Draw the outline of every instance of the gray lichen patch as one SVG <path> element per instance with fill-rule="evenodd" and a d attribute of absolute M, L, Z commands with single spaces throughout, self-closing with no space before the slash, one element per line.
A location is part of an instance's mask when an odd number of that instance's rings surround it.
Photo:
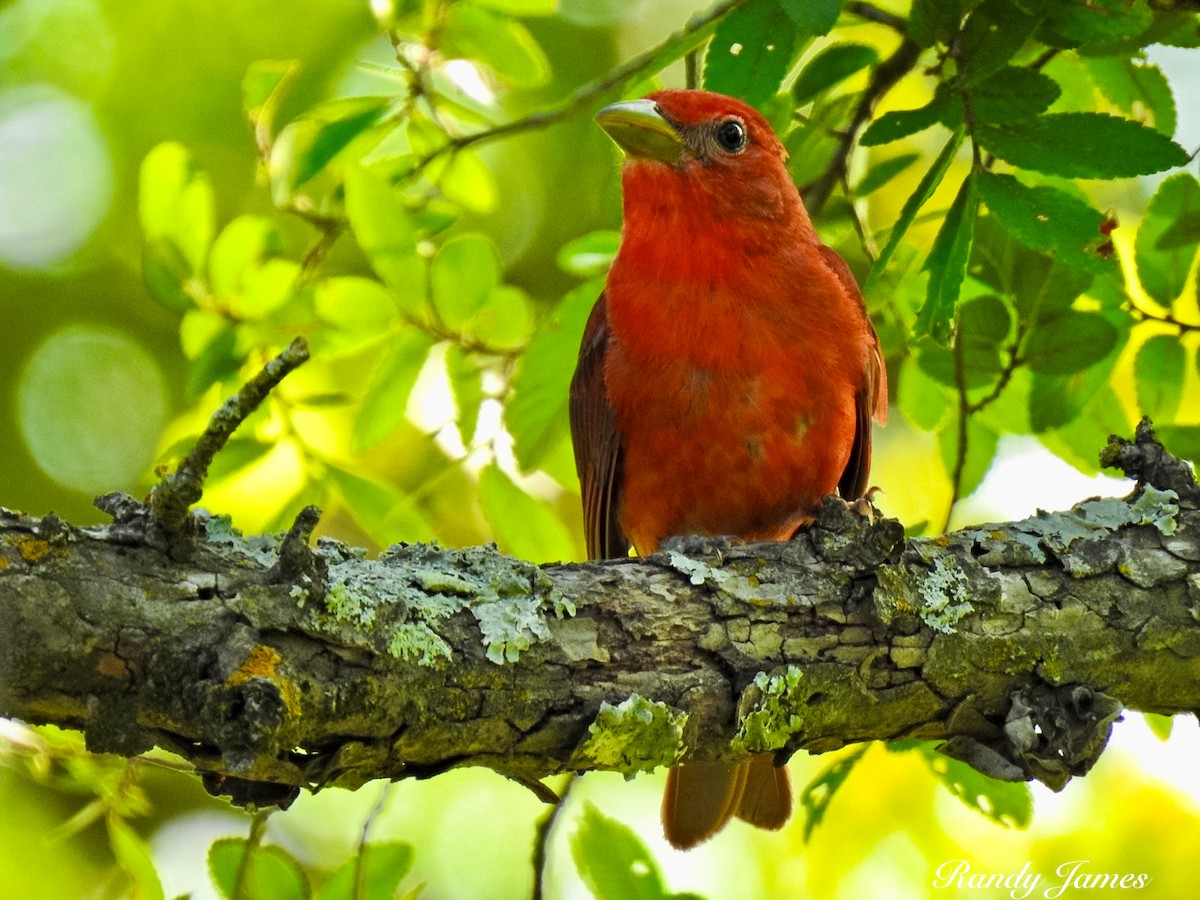
<path fill-rule="evenodd" d="M 983 584 L 987 594 L 999 594 L 999 589 L 984 568 L 977 566 L 975 586 L 960 560 L 942 552 L 930 552 L 931 558 L 922 565 L 918 554 L 912 554 L 902 564 L 881 566 L 877 573 L 878 582 L 874 597 L 879 616 L 886 625 L 902 614 L 916 614 L 925 625 L 944 633 L 951 633 L 961 619 L 976 608 L 971 600 Z"/>
<path fill-rule="evenodd" d="M 554 589 L 551 581 L 534 565 L 502 556 L 493 546 L 448 551 L 431 544 L 395 545 L 376 560 L 366 559 L 335 541 L 320 541 L 318 547 L 328 566 L 328 587 L 321 608 L 312 612 L 310 625 L 352 645 L 368 645 L 397 658 L 428 666 L 451 658 L 451 645 L 439 631 L 439 623 L 460 612 L 469 611 L 477 621 L 488 660 L 498 663 L 517 660 L 523 650 L 551 637 L 547 616 L 574 615 L 574 605 Z"/>
<path fill-rule="evenodd" d="M 732 748 L 739 752 L 757 753 L 782 749 L 803 726 L 804 720 L 796 711 L 800 706 L 799 690 L 803 672 L 797 666 L 789 666 L 783 674 L 770 675 L 759 671 L 743 696 L 743 705 L 751 705 L 751 709 L 742 716 L 738 730 L 731 743 Z"/>
<path fill-rule="evenodd" d="M 231 516 L 227 515 L 211 515 L 201 508 L 195 511 L 200 519 L 207 539 L 211 543 L 228 545 L 245 556 L 266 567 L 272 566 L 278 561 L 279 551 L 283 536 L 269 534 L 245 536 L 233 526 Z"/>
<path fill-rule="evenodd" d="M 688 718 L 686 713 L 676 710 L 664 703 L 647 699 L 635 693 L 617 705 L 602 702 L 595 720 L 588 728 L 589 736 L 575 749 L 570 766 L 577 769 L 601 768 L 619 771 L 629 779 L 639 772 L 649 772 L 660 766 L 671 766 L 678 762 L 683 746 L 683 730 Z"/>

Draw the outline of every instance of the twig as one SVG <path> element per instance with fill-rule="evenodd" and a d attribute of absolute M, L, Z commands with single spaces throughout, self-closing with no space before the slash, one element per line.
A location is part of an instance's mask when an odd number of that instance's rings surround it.
<path fill-rule="evenodd" d="M 859 101 L 849 125 L 842 134 L 836 151 L 822 175 L 802 189 L 801 193 L 810 215 L 816 216 L 828 201 L 835 185 L 846 178 L 847 160 L 861 130 L 871 117 L 875 105 L 898 81 L 914 67 L 923 49 L 906 36 L 896 52 L 876 68 L 868 85 Z"/>
<path fill-rule="evenodd" d="M 389 797 L 393 786 L 393 782 L 385 782 L 375 803 L 365 819 L 361 830 L 355 862 L 352 898 L 356 900 L 362 900 L 367 896 L 366 887 L 366 855 L 369 851 L 369 836 L 375 822 L 383 810 Z"/>
<path fill-rule="evenodd" d="M 558 799 L 538 822 L 536 827 L 533 859 L 534 881 L 532 900 L 544 900 L 545 878 L 549 844 L 555 823 L 563 811 L 570 793 L 580 777 L 576 773 L 570 773 Z"/>
<path fill-rule="evenodd" d="M 251 860 L 255 852 L 262 843 L 268 819 L 274 809 L 268 808 L 256 812 L 251 822 L 250 832 L 243 848 L 243 853 L 237 871 L 231 895 L 232 900 L 252 900 L 250 889 L 251 884 L 249 875 Z"/>
<path fill-rule="evenodd" d="M 151 518 L 169 538 L 180 537 L 188 524 L 189 507 L 200 499 L 209 465 L 236 429 L 256 409 L 283 378 L 309 358 L 307 343 L 301 338 L 297 338 L 216 411 L 194 447 L 181 462 L 176 470 L 163 478 L 150 492 Z"/>
<path fill-rule="evenodd" d="M 905 18 L 886 11 L 870 3 L 853 1 L 846 3 L 844 8 L 846 12 L 875 23 L 884 25 L 902 34 L 906 34 L 907 22 Z"/>
<path fill-rule="evenodd" d="M 723 0 L 705 12 L 693 16 L 682 29 L 674 33 L 659 44 L 612 70 L 604 76 L 580 87 L 557 107 L 541 110 L 485 130 L 450 138 L 447 142 L 420 159 L 409 172 L 410 176 L 421 172 L 430 164 L 448 153 L 455 153 L 475 144 L 518 133 L 544 128 L 567 120 L 593 105 L 602 98 L 655 67 L 667 57 L 677 57 L 685 42 L 690 42 L 685 54 L 702 39 L 721 17 L 744 4 L 748 0 Z"/>

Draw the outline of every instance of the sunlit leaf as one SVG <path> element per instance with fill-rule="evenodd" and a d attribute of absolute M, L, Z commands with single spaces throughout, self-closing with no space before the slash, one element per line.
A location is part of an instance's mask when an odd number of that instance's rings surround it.
<path fill-rule="evenodd" d="M 275 113 L 286 90 L 294 80 L 300 69 L 299 63 L 294 60 L 263 60 L 250 63 L 242 82 L 243 109 L 251 120 L 269 130 Z"/>
<path fill-rule="evenodd" d="M 511 285 L 501 284 L 492 289 L 484 306 L 470 321 L 467 330 L 478 341 L 493 350 L 503 351 L 519 348 L 529 339 L 534 325 L 531 300 L 522 290 Z"/>
<path fill-rule="evenodd" d="M 440 247 L 433 259 L 430 275 L 434 305 L 442 323 L 450 330 L 459 331 L 483 308 L 500 277 L 500 261 L 495 247 L 487 237 L 478 233 L 466 233 L 453 238 Z"/>
<path fill-rule="evenodd" d="M 109 815 L 106 820 L 110 846 L 119 865 L 131 882 L 131 896 L 136 900 L 164 900 L 164 891 L 156 870 L 153 857 L 146 843 L 125 821 L 114 815 Z"/>
<path fill-rule="evenodd" d="M 596 231 L 581 236 L 570 241 L 561 247 L 556 258 L 557 264 L 566 272 L 586 278 L 604 274 L 609 269 L 618 249 L 620 241 L 620 233 L 615 231 Z"/>
<path fill-rule="evenodd" d="M 526 471 L 534 470 L 542 456 L 567 430 L 567 404 L 569 384 L 575 367 L 584 326 L 601 288 L 599 282 L 588 282 L 568 294 L 561 302 L 555 312 L 533 337 L 521 359 L 506 406 L 505 421 L 514 439 L 514 451 L 521 468 Z"/>
<path fill-rule="evenodd" d="M 1170 86 L 1163 72 L 1155 65 L 1120 54 L 1113 56 L 1090 56 L 1083 57 L 1093 81 L 1107 99 L 1131 117 L 1169 137 L 1174 136 L 1177 119 L 1175 102 Z"/>
<path fill-rule="evenodd" d="M 188 263 L 191 273 L 198 274 L 202 271 L 215 230 L 215 203 L 212 185 L 207 175 L 196 167 L 187 149 L 178 143 L 168 142 L 156 146 L 146 155 L 141 167 L 139 185 L 139 217 L 144 235 L 148 240 L 165 239 L 174 243 Z"/>
<path fill-rule="evenodd" d="M 558 8 L 559 0 L 471 0 L 476 4 L 487 7 L 496 11 L 515 16 L 539 16 L 553 14 Z"/>
<path fill-rule="evenodd" d="M 1100 229 L 1106 218 L 1083 201 L 1055 188 L 1043 185 L 1028 188 L 1011 175 L 980 172 L 979 189 L 981 197 L 997 220 L 1015 237 L 1030 248 L 1044 251 L 1068 264 L 1092 271 L 1103 271 L 1114 266 L 1115 262 L 1101 254 L 1098 248 L 1104 239 Z"/>
<path fill-rule="evenodd" d="M 1151 731 L 1162 741 L 1168 740 L 1171 734 L 1174 720 L 1172 716 L 1143 712 L 1143 717 Z"/>
<path fill-rule="evenodd" d="M 805 844 L 809 841 L 813 832 L 822 821 L 834 796 L 849 776 L 853 769 L 866 753 L 869 744 L 862 744 L 846 755 L 842 756 L 829 765 L 808 784 L 799 795 L 799 801 L 805 813 L 804 832 Z"/>
<path fill-rule="evenodd" d="M 566 526 L 545 502 L 533 497 L 517 485 L 493 463 L 480 473 L 480 504 L 500 550 L 518 558 L 538 562 L 556 561 L 571 558 L 575 545 Z"/>
<path fill-rule="evenodd" d="M 1153 14 L 1145 0 L 1056 0 L 1045 5 L 1046 17 L 1037 37 L 1043 41 L 1056 47 L 1076 47 L 1086 45 L 1102 45 L 1136 36 L 1146 30 L 1153 22 Z"/>
<path fill-rule="evenodd" d="M 476 430 L 481 405 L 484 399 L 482 368 L 474 357 L 457 345 L 451 345 L 445 351 L 445 365 L 457 408 L 457 420 L 460 433 L 464 446 L 470 447 Z"/>
<path fill-rule="evenodd" d="M 236 218 L 223 228 L 214 242 L 208 264 L 209 276 L 213 290 L 218 296 L 228 298 L 238 293 L 242 288 L 242 281 L 248 272 L 259 266 L 266 260 L 283 252 L 282 238 L 274 221 L 257 215 L 244 215 Z"/>
<path fill-rule="evenodd" d="M 1084 408 L 1064 427 L 1039 435 L 1039 440 L 1058 456 L 1085 474 L 1095 474 L 1100 471 L 1097 448 L 1104 446 L 1110 435 L 1131 433 L 1132 425 L 1124 411 L 1121 403 L 1111 388 L 1106 385 L 1095 393 Z"/>
<path fill-rule="evenodd" d="M 463 150 L 455 154 L 438 180 L 438 184 L 445 196 L 465 208 L 475 212 L 489 212 L 495 207 L 497 200 L 497 191 L 492 173 L 479 155 L 471 150 Z"/>
<path fill-rule="evenodd" d="M 503 79 L 521 87 L 533 87 L 544 83 L 550 75 L 550 66 L 544 52 L 525 26 L 516 20 L 469 3 L 455 3 L 447 10 L 439 48 L 449 58 L 461 58 L 485 65 Z"/>
<path fill-rule="evenodd" d="M 188 311 L 195 303 L 189 292 L 189 280 L 193 274 L 190 264 L 175 241 L 167 237 L 148 238 L 143 247 L 142 260 L 142 277 L 148 289 L 155 300 L 168 309 L 177 312 Z"/>
<path fill-rule="evenodd" d="M 376 172 L 364 166 L 352 165 L 345 171 L 345 194 L 346 212 L 356 239 L 377 274 L 393 290 L 402 310 L 410 314 L 419 314 L 425 303 L 426 262 L 417 252 L 417 239 L 409 215 L 388 180 Z"/>
<path fill-rule="evenodd" d="M 666 900 L 667 896 L 656 862 L 642 842 L 630 828 L 601 814 L 592 803 L 587 803 L 571 845 L 572 855 L 584 883 L 597 900 Z"/>
<path fill-rule="evenodd" d="M 226 442 L 209 466 L 208 473 L 208 482 L 213 483 L 229 476 L 259 461 L 274 448 L 276 444 L 260 441 L 254 437 L 235 436 Z M 195 437 L 189 442 L 194 443 Z M 190 445 L 185 451 L 190 450 Z"/>
<path fill-rule="evenodd" d="M 1135 253 L 1139 279 L 1147 293 L 1159 304 L 1168 308 L 1183 292 L 1192 263 L 1200 243 L 1200 227 L 1194 227 L 1190 235 L 1178 228 L 1180 222 L 1194 221 L 1200 226 L 1200 182 L 1188 172 L 1180 172 L 1164 180 L 1150 200 L 1136 236 Z M 1182 239 L 1163 241 L 1164 237 L 1177 230 Z"/>
<path fill-rule="evenodd" d="M 293 191 L 312 179 L 357 138 L 381 120 L 393 101 L 388 97 L 359 97 L 330 100 L 316 106 L 283 128 L 274 144 L 269 163 L 273 197 L 278 205 L 286 203 Z"/>
<path fill-rule="evenodd" d="M 959 101 L 948 92 L 940 89 L 926 105 L 918 108 L 886 112 L 872 122 L 860 137 L 859 143 L 864 146 L 875 146 L 895 141 L 912 134 L 918 133 L 934 125 L 951 119 L 950 110 Z"/>
<path fill-rule="evenodd" d="M 399 885 L 411 868 L 413 859 L 413 848 L 408 844 L 395 842 L 365 844 L 361 851 L 337 869 L 316 895 L 316 900 L 393 900 Z"/>
<path fill-rule="evenodd" d="M 387 435 L 404 416 L 410 394 L 432 345 L 430 338 L 418 329 L 408 329 L 394 339 L 378 364 L 368 385 L 355 421 L 353 433 L 355 446 L 359 449 L 369 448 Z"/>
<path fill-rule="evenodd" d="M 840 43 L 829 46 L 813 57 L 804 67 L 792 87 L 792 96 L 796 105 L 802 105 L 810 101 L 822 92 L 862 70 L 875 65 L 879 59 L 878 52 L 871 46 L 855 43 Z"/>
<path fill-rule="evenodd" d="M 336 277 L 322 280 L 314 286 L 312 292 L 313 308 L 318 318 L 329 327 L 314 338 L 314 345 L 324 353 L 337 354 L 353 353 L 388 337 L 398 324 L 399 314 L 395 295 L 376 281 L 359 277 Z"/>
<path fill-rule="evenodd" d="M 239 875 L 247 849 L 247 841 L 243 838 L 220 838 L 209 847 L 208 864 L 210 878 L 222 897 L 228 900 L 238 897 L 252 897 L 256 900 L 307 900 L 311 895 L 308 881 L 299 863 L 280 846 L 256 847 L 245 864 L 245 871 Z"/>
<path fill-rule="evenodd" d="M 949 328 L 959 296 L 973 237 L 978 203 L 975 174 L 971 173 L 965 180 L 956 198 L 947 212 L 924 267 L 931 273 L 925 302 L 918 313 L 914 331 L 918 336 L 929 335 L 941 341 L 949 337 Z"/>
<path fill-rule="evenodd" d="M 959 309 L 954 348 L 950 348 L 928 340 L 917 343 L 917 365 L 942 385 L 955 388 L 961 380 L 969 389 L 993 384 L 1003 368 L 1001 353 L 1012 327 L 1012 315 L 1005 303 L 997 296 L 985 295 L 965 301 Z"/>
<path fill-rule="evenodd" d="M 931 744 L 920 742 L 914 742 L 906 748 L 916 750 L 926 759 L 933 773 L 950 791 L 968 806 L 983 814 L 997 824 L 1009 827 L 1027 828 L 1032 820 L 1034 799 L 1026 782 L 1006 782 L 987 776 L 963 762 L 937 752 Z"/>
<path fill-rule="evenodd" d="M 1173 419 L 1183 397 L 1185 374 L 1188 355 L 1178 336 L 1162 334 L 1149 337 L 1137 351 L 1134 368 L 1139 413 L 1149 416 L 1157 423 L 1167 423 Z"/>
<path fill-rule="evenodd" d="M 790 64 L 796 39 L 796 24 L 778 3 L 771 2 L 751 2 L 735 9 L 722 19 L 705 55 L 704 84 L 706 89 L 739 97 L 752 104 L 761 104 L 777 92 Z"/>
<path fill-rule="evenodd" d="M 274 258 L 244 272 L 241 279 L 241 292 L 232 306 L 238 317 L 247 320 L 263 319 L 281 308 L 293 297 L 301 269 L 299 264 L 290 259 Z"/>
<path fill-rule="evenodd" d="M 975 131 L 975 137 L 986 150 L 1015 166 L 1072 178 L 1119 178 L 1150 174 L 1186 164 L 1188 153 L 1169 138 L 1136 122 L 1101 113 L 1066 112 L 1045 114 L 1036 118 L 996 125 L 984 122 Z"/>
<path fill-rule="evenodd" d="M 902 366 L 896 396 L 896 402 L 904 416 L 914 427 L 924 431 L 935 431 L 944 427 L 949 421 L 954 408 L 946 386 L 928 374 L 911 356 Z M 939 352 L 948 353 L 946 349 L 938 346 Z"/>
<path fill-rule="evenodd" d="M 1159 425 L 1156 422 L 1155 427 L 1157 437 L 1167 449 L 1180 458 L 1188 460 L 1194 463 L 1200 463 L 1200 426 L 1194 425 Z"/>
<path fill-rule="evenodd" d="M 433 528 L 413 499 L 391 485 L 361 475 L 339 466 L 327 465 L 326 471 L 330 482 L 341 497 L 350 516 L 380 547 L 386 547 L 396 542 L 428 540 L 433 534 Z"/>

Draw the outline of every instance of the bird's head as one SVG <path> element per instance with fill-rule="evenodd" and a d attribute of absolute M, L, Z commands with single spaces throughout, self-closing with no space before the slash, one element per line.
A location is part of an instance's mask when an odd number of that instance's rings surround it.
<path fill-rule="evenodd" d="M 760 218 L 774 218 L 799 205 L 799 197 L 785 167 L 786 152 L 766 120 L 748 104 L 725 95 L 695 90 L 665 90 L 652 93 L 642 99 L 615 103 L 600 109 L 595 119 L 626 154 L 625 174 L 627 199 L 634 180 L 647 184 L 660 199 L 675 188 L 694 196 L 697 189 L 729 213 L 738 208 L 744 215 Z"/>

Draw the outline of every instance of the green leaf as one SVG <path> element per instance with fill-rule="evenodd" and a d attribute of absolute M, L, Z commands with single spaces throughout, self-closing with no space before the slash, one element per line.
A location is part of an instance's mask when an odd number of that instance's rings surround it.
<path fill-rule="evenodd" d="M 346 212 L 356 240 L 378 275 L 395 292 L 403 311 L 415 315 L 424 308 L 426 297 L 426 261 L 417 254 L 417 237 L 407 211 L 388 180 L 373 170 L 361 165 L 351 165 L 345 171 L 345 194 Z"/>
<path fill-rule="evenodd" d="M 498 12 L 516 16 L 526 17 L 551 15 L 557 11 L 559 4 L 559 0 L 472 0 L 475 4 L 489 8 Z"/>
<path fill-rule="evenodd" d="M 908 153 L 876 162 L 853 188 L 853 194 L 857 197 L 865 197 L 887 184 L 915 162 L 922 157 L 920 153 Z"/>
<path fill-rule="evenodd" d="M 307 900 L 311 895 L 308 881 L 300 864 L 282 848 L 277 846 L 264 847 L 260 846 L 254 849 L 246 863 L 247 868 L 242 877 L 240 897 L 258 900 Z M 233 900 L 238 884 L 238 876 L 246 851 L 247 840 L 243 838 L 220 838 L 209 847 L 208 864 L 211 880 L 221 895 L 228 900 Z"/>
<path fill-rule="evenodd" d="M 210 283 L 217 296 L 227 298 L 234 296 L 243 289 L 243 280 L 248 272 L 262 265 L 264 261 L 283 253 L 282 238 L 274 221 L 257 215 L 243 215 L 233 220 L 221 231 L 213 245 L 208 264 Z"/>
<path fill-rule="evenodd" d="M 164 239 L 174 243 L 188 264 L 192 275 L 201 274 L 215 230 L 215 198 L 209 177 L 196 167 L 189 153 L 180 143 L 168 142 L 157 145 L 147 154 L 141 166 L 139 184 L 139 217 L 146 240 Z"/>
<path fill-rule="evenodd" d="M 207 483 L 212 484 L 237 472 L 257 462 L 267 455 L 277 445 L 258 440 L 254 438 L 234 436 L 226 442 L 210 464 L 207 475 Z M 197 438 L 193 437 L 184 452 L 188 452 Z"/>
<path fill-rule="evenodd" d="M 1069 112 L 1045 114 L 1034 119 L 997 125 L 981 123 L 974 134 L 981 146 L 998 157 L 1018 167 L 1074 178 L 1116 178 L 1150 174 L 1186 164 L 1189 154 L 1167 136 L 1132 121 L 1101 113 Z"/>
<path fill-rule="evenodd" d="M 922 431 L 937 431 L 947 426 L 954 408 L 951 397 L 945 385 L 926 372 L 916 359 L 909 357 L 903 364 L 896 393 L 896 403 L 910 424 Z M 950 351 L 939 346 L 937 350 L 948 355 Z"/>
<path fill-rule="evenodd" d="M 480 504 L 497 543 L 502 551 L 518 558 L 540 563 L 571 558 L 575 550 L 575 545 L 565 524 L 544 501 L 536 499 L 519 487 L 493 463 L 480 472 Z"/>
<path fill-rule="evenodd" d="M 1038 35 L 1039 39 L 1055 47 L 1073 48 L 1088 45 L 1102 45 L 1137 36 L 1153 24 L 1153 14 L 1145 0 L 1055 0 L 1045 4 L 1046 17 Z"/>
<path fill-rule="evenodd" d="M 998 435 L 977 417 L 969 417 L 967 423 L 967 451 L 961 463 L 961 472 L 958 479 L 957 498 L 962 499 L 968 497 L 978 488 L 990 468 L 995 457 L 998 444 Z M 947 427 L 938 434 L 939 451 L 945 471 L 953 481 L 960 462 L 959 436 L 956 422 L 955 427 Z"/>
<path fill-rule="evenodd" d="M 458 427 L 464 446 L 470 447 L 476 430 L 480 408 L 485 397 L 483 387 L 483 369 L 474 356 L 456 345 L 451 345 L 446 348 L 445 361 L 447 373 L 456 403 Z"/>
<path fill-rule="evenodd" d="M 216 331 L 193 359 L 189 368 L 186 384 L 186 394 L 189 399 L 196 399 L 210 387 L 220 381 L 233 378 L 238 372 L 244 357 L 237 349 L 237 330 L 229 323 L 222 323 L 222 327 Z"/>
<path fill-rule="evenodd" d="M 1143 712 L 1143 717 L 1150 730 L 1162 741 L 1168 740 L 1172 732 L 1173 720 L 1173 716 Z"/>
<path fill-rule="evenodd" d="M 1043 251 L 1067 264 L 1095 272 L 1105 271 L 1115 267 L 1112 258 L 1104 256 L 1100 248 L 1106 240 L 1100 229 L 1106 218 L 1083 201 L 1055 188 L 1047 186 L 1026 187 L 1012 175 L 979 172 L 979 192 L 990 211 L 1009 233 L 1030 248 Z"/>
<path fill-rule="evenodd" d="M 927 760 L 932 771 L 945 786 L 967 806 L 979 812 L 997 824 L 1008 827 L 1027 828 L 1032 821 L 1033 799 L 1029 787 L 1025 782 L 1006 782 L 985 775 L 965 763 L 939 753 L 928 744 L 921 744 L 917 749 Z"/>
<path fill-rule="evenodd" d="M 185 312 L 195 305 L 189 290 L 189 279 L 193 276 L 191 266 L 176 243 L 170 238 L 162 236 L 148 239 L 143 247 L 142 260 L 142 278 L 152 297 L 164 307 L 175 312 Z"/>
<path fill-rule="evenodd" d="M 620 232 L 606 230 L 587 233 L 570 241 L 559 250 L 556 259 L 558 266 L 567 273 L 586 278 L 594 277 L 606 273 L 616 255 L 620 242 Z"/>
<path fill-rule="evenodd" d="M 505 351 L 519 348 L 527 342 L 532 332 L 534 323 L 531 302 L 525 292 L 514 286 L 501 284 L 492 289 L 484 306 L 471 320 L 466 329 L 469 334 L 490 350 Z"/>
<path fill-rule="evenodd" d="M 379 547 L 386 547 L 399 541 L 418 541 L 430 539 L 434 533 L 432 527 L 413 499 L 389 484 L 365 477 L 338 466 L 330 464 L 325 467 L 329 480 L 341 497 L 350 516 Z"/>
<path fill-rule="evenodd" d="M 819 36 L 828 33 L 835 24 L 843 6 L 843 0 L 778 0 L 780 6 L 787 14 L 804 36 Z"/>
<path fill-rule="evenodd" d="M 563 298 L 553 314 L 534 335 L 522 356 L 505 408 L 505 422 L 514 440 L 514 451 L 522 471 L 533 471 L 546 452 L 566 433 L 569 384 L 576 365 L 581 340 L 585 324 L 602 286 L 599 281 L 586 282 Z"/>
<path fill-rule="evenodd" d="M 943 341 L 949 338 L 949 328 L 959 297 L 970 251 L 978 205 L 975 172 L 967 176 L 947 213 L 924 266 L 931 273 L 925 302 L 918 312 L 914 328 L 916 336 L 929 335 Z"/>
<path fill-rule="evenodd" d="M 626 826 L 603 815 L 590 802 L 585 805 L 579 828 L 572 839 L 572 855 L 584 883 L 597 900 L 666 900 L 667 896 L 656 862 L 638 836 Z"/>
<path fill-rule="evenodd" d="M 467 3 L 455 3 L 447 11 L 439 50 L 449 59 L 463 59 L 486 66 L 502 79 L 519 87 L 536 87 L 548 81 L 551 73 L 550 65 L 543 50 L 524 25 L 513 19 Z"/>
<path fill-rule="evenodd" d="M 395 296 L 376 281 L 359 277 L 335 277 L 319 281 L 313 290 L 313 303 L 317 318 L 331 327 L 319 336 L 319 345 L 323 352 L 339 355 L 356 352 L 387 337 L 398 324 L 398 310 Z"/>
<path fill-rule="evenodd" d="M 472 212 L 485 213 L 494 209 L 498 198 L 494 176 L 477 152 L 468 149 L 455 152 L 437 181 L 439 188 L 447 199 Z"/>
<path fill-rule="evenodd" d="M 1176 108 L 1171 88 L 1163 72 L 1156 66 L 1122 54 L 1114 56 L 1091 56 L 1083 58 L 1094 83 L 1108 100 L 1135 119 L 1169 137 L 1173 136 L 1176 128 Z"/>
<path fill-rule="evenodd" d="M 354 424 L 353 435 L 355 449 L 362 450 L 370 447 L 386 436 L 404 416 L 409 396 L 428 355 L 432 342 L 426 334 L 416 329 L 407 329 L 394 340 L 378 364 L 367 388 Z"/>
<path fill-rule="evenodd" d="M 365 844 L 361 851 L 336 870 L 330 878 L 316 895 L 317 900 L 393 900 L 400 883 L 411 869 L 413 858 L 413 848 L 408 844 L 395 842 Z"/>
<path fill-rule="evenodd" d="M 1060 96 L 1061 90 L 1056 82 L 1045 74 L 1026 67 L 1006 66 L 978 83 L 971 91 L 971 103 L 976 118 L 991 125 L 1029 118 L 1043 112 Z"/>
<path fill-rule="evenodd" d="M 300 69 L 300 63 L 295 60 L 262 60 L 250 63 L 242 82 L 243 110 L 253 123 L 269 130 L 275 113 L 288 87 L 292 84 Z"/>
<path fill-rule="evenodd" d="M 479 233 L 465 233 L 449 240 L 438 250 L 432 261 L 430 276 L 434 305 L 444 326 L 452 331 L 459 331 L 483 308 L 500 277 L 500 261 L 495 247 L 487 237 Z"/>
<path fill-rule="evenodd" d="M 837 759 L 823 770 L 804 788 L 799 797 L 800 804 L 805 813 L 803 841 L 807 844 L 816 828 L 823 820 L 832 799 L 869 748 L 869 744 L 862 744 L 847 754 Z"/>
<path fill-rule="evenodd" d="M 1092 475 L 1100 472 L 1096 447 L 1103 447 L 1111 434 L 1129 434 L 1133 426 L 1124 411 L 1121 403 L 1110 386 L 1104 385 L 1089 398 L 1087 404 L 1066 426 L 1041 434 L 1037 437 L 1047 448 L 1085 474 Z"/>
<path fill-rule="evenodd" d="M 876 65 L 879 60 L 878 52 L 871 46 L 855 43 L 842 43 L 829 46 L 817 54 L 804 66 L 792 88 L 793 100 L 797 106 L 805 104 L 827 89 L 864 69 Z"/>
<path fill-rule="evenodd" d="M 959 100 L 948 91 L 940 88 L 929 103 L 922 107 L 915 109 L 891 111 L 885 113 L 871 123 L 861 136 L 859 142 L 863 146 L 874 146 L 892 142 L 912 134 L 920 132 L 940 122 L 953 119 L 952 111 Z M 958 109 L 961 116 L 961 105 Z"/>
<path fill-rule="evenodd" d="M 932 341 L 918 342 L 916 360 L 919 367 L 937 381 L 949 387 L 957 387 L 956 356 L 962 355 L 962 380 L 968 389 L 992 385 L 1003 369 L 1000 351 L 1009 336 L 1012 326 L 1012 316 L 1006 304 L 998 296 L 984 295 L 965 301 L 959 309 L 954 348 L 949 348 Z"/>
<path fill-rule="evenodd" d="M 1160 426 L 1156 423 L 1155 428 L 1158 439 L 1174 454 L 1179 458 L 1189 460 L 1195 463 L 1200 463 L 1200 426 L 1194 425 L 1164 425 Z M 1126 433 L 1128 429 L 1124 432 L 1113 433 Z"/>
<path fill-rule="evenodd" d="M 1149 416 L 1156 422 L 1168 423 L 1173 419 L 1182 401 L 1187 360 L 1187 353 L 1177 335 L 1158 334 L 1148 338 L 1138 350 L 1134 366 L 1138 411 L 1142 415 Z"/>
<path fill-rule="evenodd" d="M 1118 330 L 1100 314 L 1066 309 L 1038 319 L 1036 326 L 1027 336 L 1022 357 L 1033 372 L 1055 375 L 1064 375 L 1083 370 L 1106 356 L 1118 341 Z"/>
<path fill-rule="evenodd" d="M 268 167 L 275 202 L 283 206 L 290 199 L 292 192 L 312 179 L 325 168 L 358 137 L 368 131 L 382 119 L 392 103 L 392 97 L 367 97 L 335 99 L 319 104 L 286 126 L 279 135 L 272 150 Z"/>
<path fill-rule="evenodd" d="M 986 0 L 969 13 L 963 26 L 958 45 L 959 77 L 963 86 L 969 88 L 1005 65 L 1025 44 L 1032 35 L 1044 14 L 1041 10 L 1028 12 L 1010 0 Z"/>
<path fill-rule="evenodd" d="M 1200 228 L 1193 228 L 1191 235 L 1176 227 L 1181 222 L 1200 222 L 1200 182 L 1188 172 L 1179 172 L 1163 181 L 1151 199 L 1136 235 L 1135 256 L 1139 279 L 1146 292 L 1160 305 L 1167 308 L 1183 293 L 1191 266 L 1200 243 Z M 1173 232 L 1180 234 L 1181 239 L 1162 241 Z"/>
<path fill-rule="evenodd" d="M 289 259 L 274 258 L 246 271 L 242 277 L 240 294 L 231 305 L 234 313 L 239 318 L 252 321 L 264 319 L 284 306 L 294 297 L 301 272 L 301 265 Z"/>
<path fill-rule="evenodd" d="M 736 8 L 721 20 L 705 55 L 704 84 L 706 89 L 738 97 L 753 105 L 761 105 L 777 92 L 790 64 L 796 40 L 796 24 L 775 0 L 753 0 L 745 5 Z"/>
<path fill-rule="evenodd" d="M 921 47 L 929 47 L 936 43 L 947 44 L 951 38 L 959 29 L 962 18 L 964 0 L 913 0 L 909 17 L 908 29 L 909 35 Z"/>
<path fill-rule="evenodd" d="M 964 129 L 959 129 L 949 140 L 924 176 L 916 189 L 906 201 L 883 249 L 872 266 L 867 281 L 872 282 L 885 268 L 919 211 L 933 194 L 941 182 L 954 159 L 965 133 Z"/>
<path fill-rule="evenodd" d="M 119 866 L 130 880 L 132 889 L 129 895 L 137 900 L 164 900 L 164 890 L 155 868 L 153 856 L 144 840 L 123 820 L 115 815 L 109 815 L 106 820 L 110 846 Z"/>

